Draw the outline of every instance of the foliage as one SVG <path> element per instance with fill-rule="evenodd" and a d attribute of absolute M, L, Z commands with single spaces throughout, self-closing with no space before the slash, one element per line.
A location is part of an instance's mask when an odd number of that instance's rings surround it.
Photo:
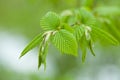
<path fill-rule="evenodd" d="M 82 52 L 82 61 L 84 62 L 86 57 L 87 51 L 88 48 L 91 52 L 94 57 L 95 55 L 95 54 L 93 50 L 93 45 L 96 41 L 100 41 L 100 43 L 104 43 L 105 42 L 112 45 L 119 45 L 119 40 L 116 39 L 116 38 L 103 28 L 99 25 L 103 25 L 105 24 L 100 21 L 100 18 L 104 19 L 103 15 L 104 16 L 108 16 L 112 14 L 117 15 L 119 15 L 119 9 L 115 7 L 113 7 L 111 11 L 103 11 L 107 9 L 108 8 L 97 8 L 93 10 L 93 13 L 89 8 L 83 7 L 79 8 L 81 9 L 67 10 L 61 13 L 61 15 L 59 15 L 53 12 L 48 12 L 40 21 L 40 26 L 42 29 L 42 33 L 33 39 L 25 48 L 22 52 L 20 57 L 24 56 L 26 53 L 35 47 L 36 47 L 38 43 L 40 46 L 39 45 L 38 63 L 38 68 L 40 67 L 42 63 L 43 63 L 46 68 L 46 57 L 48 52 L 49 44 L 52 43 L 61 53 L 75 56 L 79 55 L 78 54 L 79 47 Z M 89 5 L 87 4 L 86 4 L 87 6 Z M 108 18 L 107 18 L 108 20 L 110 19 Z M 102 13 L 103 12 L 105 13 Z"/>

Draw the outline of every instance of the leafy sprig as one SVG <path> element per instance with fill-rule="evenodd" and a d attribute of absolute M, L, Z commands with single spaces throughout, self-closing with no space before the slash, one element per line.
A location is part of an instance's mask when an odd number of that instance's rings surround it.
<path fill-rule="evenodd" d="M 35 47 L 39 44 L 40 46 L 39 45 L 38 63 L 38 68 L 42 65 L 40 64 L 44 64 L 45 68 L 46 66 L 46 57 L 48 52 L 49 44 L 52 43 L 61 53 L 76 56 L 78 55 L 78 47 L 80 47 L 80 49 L 82 52 L 82 61 L 84 62 L 86 57 L 87 51 L 88 48 L 91 52 L 94 57 L 95 55 L 92 45 L 95 43 L 96 40 L 103 40 L 107 42 L 109 42 L 109 44 L 117 45 L 119 44 L 118 40 L 113 37 L 112 35 L 100 28 L 99 27 L 98 21 L 93 14 L 86 9 L 85 8 L 81 8 L 77 10 L 68 10 L 64 12 L 60 15 L 57 14 L 53 12 L 49 12 L 44 16 L 43 17 L 40 21 L 40 27 L 42 28 L 42 32 L 29 43 L 22 52 L 20 56 L 21 57 L 23 56 L 29 51 Z"/>

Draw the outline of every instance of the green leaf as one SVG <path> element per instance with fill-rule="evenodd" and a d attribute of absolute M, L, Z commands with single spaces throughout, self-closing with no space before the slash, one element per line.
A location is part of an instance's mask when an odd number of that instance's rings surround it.
<path fill-rule="evenodd" d="M 108 7 L 104 6 L 102 7 L 98 7 L 93 11 L 99 15 L 106 16 L 113 15 L 111 16 L 116 15 L 120 15 L 120 7 L 114 6 L 106 6 Z"/>
<path fill-rule="evenodd" d="M 93 16 L 91 12 L 87 11 L 85 8 L 81 8 L 80 10 L 79 8 L 79 18 L 81 23 L 87 25 L 87 26 L 91 26 L 96 25 L 96 20 L 94 16 Z"/>
<path fill-rule="evenodd" d="M 77 21 L 77 17 L 74 16 L 76 15 L 73 15 L 69 17 L 67 23 L 70 25 L 72 25 L 76 23 Z"/>
<path fill-rule="evenodd" d="M 38 60 L 38 69 L 39 69 L 42 63 L 42 56 L 40 52 L 39 51 Z"/>
<path fill-rule="evenodd" d="M 82 62 L 84 63 L 86 58 L 87 48 L 85 47 L 80 48 L 82 49 Z"/>
<path fill-rule="evenodd" d="M 66 30 L 62 29 L 58 31 L 54 34 L 52 41 L 52 42 L 55 46 L 56 47 L 63 53 L 70 54 L 76 56 L 77 56 L 77 50 L 78 48 L 76 40 L 74 36 L 72 35 L 74 34 L 72 34 Z"/>
<path fill-rule="evenodd" d="M 93 51 L 92 45 L 92 41 L 90 41 L 92 40 L 88 41 L 88 46 L 93 56 L 95 56 L 94 49 Z"/>
<path fill-rule="evenodd" d="M 84 33 L 84 30 L 83 25 L 77 26 L 79 25 L 75 25 L 74 28 L 74 34 L 78 42 L 80 40 Z"/>
<path fill-rule="evenodd" d="M 44 65 L 44 70 L 46 70 L 46 60 L 48 49 L 48 43 L 49 42 L 45 43 L 44 47 L 42 43 L 40 46 L 40 48 L 38 58 L 38 70 L 43 62 Z M 43 47 L 43 51 L 42 49 Z"/>
<path fill-rule="evenodd" d="M 71 18 L 69 17 L 73 15 L 73 12 L 70 10 L 66 10 L 62 12 L 60 17 L 62 22 L 66 22 L 64 23 L 68 22 L 68 19 Z"/>
<path fill-rule="evenodd" d="M 102 42 L 108 43 L 114 45 L 119 45 L 119 43 L 113 36 L 101 29 L 97 27 L 92 27 L 92 34 L 91 32 L 92 37 L 99 38 L 97 39 L 102 40 Z"/>
<path fill-rule="evenodd" d="M 40 44 L 39 50 L 38 61 L 38 70 L 40 68 L 41 64 L 44 64 L 44 70 L 46 70 L 46 58 L 48 50 L 49 41 L 51 37 L 52 32 L 48 32 L 48 34 L 47 32 L 45 36 L 44 34 L 44 39 L 43 40 Z"/>
<path fill-rule="evenodd" d="M 82 37 L 80 41 L 80 46 L 82 53 L 82 62 L 85 62 L 87 50 L 87 41 L 85 35 L 83 36 Z"/>
<path fill-rule="evenodd" d="M 116 21 L 108 18 L 103 18 L 102 22 L 104 19 L 103 28 L 105 28 L 105 30 L 106 30 L 110 33 L 120 42 L 120 32 L 118 28 L 115 26 L 117 26 L 116 23 L 113 22 Z"/>
<path fill-rule="evenodd" d="M 40 21 L 40 25 L 42 29 L 46 31 L 47 30 L 54 30 L 58 28 L 60 24 L 60 20 L 58 15 L 56 13 L 52 12 L 48 12 Z"/>
<path fill-rule="evenodd" d="M 92 55 L 95 56 L 95 54 L 92 47 L 92 41 L 91 40 L 87 40 L 86 36 L 84 35 L 86 34 L 84 34 L 81 39 L 80 42 L 80 47 L 82 51 L 82 62 L 85 62 L 87 50 L 88 47 L 90 50 Z"/>
<path fill-rule="evenodd" d="M 74 32 L 74 29 L 70 26 L 68 24 L 64 23 L 63 25 L 63 29 L 64 29 L 72 33 Z"/>
<path fill-rule="evenodd" d="M 43 35 L 42 37 L 43 33 L 41 33 L 33 39 L 24 49 L 21 54 L 19 58 L 21 58 L 23 56 L 29 51 L 35 47 L 42 41 L 43 37 Z"/>

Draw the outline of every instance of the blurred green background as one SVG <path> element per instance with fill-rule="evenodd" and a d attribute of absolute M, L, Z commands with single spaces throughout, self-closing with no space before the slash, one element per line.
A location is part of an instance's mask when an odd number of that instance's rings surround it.
<path fill-rule="evenodd" d="M 67 55 L 61 55 L 52 45 L 49 49 L 49 53 L 47 57 L 47 68 L 45 72 L 44 73 L 43 65 L 38 71 L 37 68 L 37 48 L 29 52 L 31 54 L 28 54 L 21 59 L 19 60 L 18 58 L 22 50 L 28 42 L 41 31 L 39 24 L 40 19 L 46 12 L 51 11 L 55 11 L 56 13 L 60 13 L 65 10 L 68 9 L 79 8 L 83 5 L 84 1 L 91 1 L 89 0 L 0 0 L 0 80 L 120 80 L 120 51 L 120 47 L 111 46 L 107 47 L 100 46 L 99 44 L 95 44 L 94 51 L 95 49 L 96 56 L 94 57 L 88 52 L 87 58 L 85 63 L 82 63 L 80 54 L 78 57 L 75 57 Z M 94 0 L 96 6 L 115 6 L 120 7 L 120 0 Z M 120 24 L 120 17 L 119 15 L 119 20 L 116 24 Z M 117 27 L 120 28 L 120 26 Z"/>

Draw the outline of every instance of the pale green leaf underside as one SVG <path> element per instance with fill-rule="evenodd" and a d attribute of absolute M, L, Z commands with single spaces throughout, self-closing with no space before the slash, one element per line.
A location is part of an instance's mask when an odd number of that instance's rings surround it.
<path fill-rule="evenodd" d="M 99 39 L 100 40 L 102 40 L 102 42 L 109 43 L 113 45 L 119 45 L 118 39 L 117 41 L 113 36 L 101 29 L 96 27 L 92 27 L 92 37 L 95 37 Z"/>
<path fill-rule="evenodd" d="M 42 41 L 43 37 L 41 36 L 44 34 L 41 33 L 37 36 L 25 47 L 20 56 L 20 58 L 26 54 L 26 53 L 35 47 Z"/>
<path fill-rule="evenodd" d="M 63 30 L 59 30 L 58 33 L 57 31 L 53 37 L 52 42 L 55 46 L 56 47 L 63 53 L 70 54 L 76 56 L 77 56 L 77 48 L 78 48 L 75 37 L 74 37 L 72 33 L 71 35 L 71 33 L 67 31 L 62 29 Z"/>
<path fill-rule="evenodd" d="M 60 22 L 59 16 L 55 13 L 53 12 L 48 12 L 40 21 L 40 25 L 42 29 L 46 31 L 47 30 L 52 30 L 57 29 L 58 26 L 59 28 Z"/>

